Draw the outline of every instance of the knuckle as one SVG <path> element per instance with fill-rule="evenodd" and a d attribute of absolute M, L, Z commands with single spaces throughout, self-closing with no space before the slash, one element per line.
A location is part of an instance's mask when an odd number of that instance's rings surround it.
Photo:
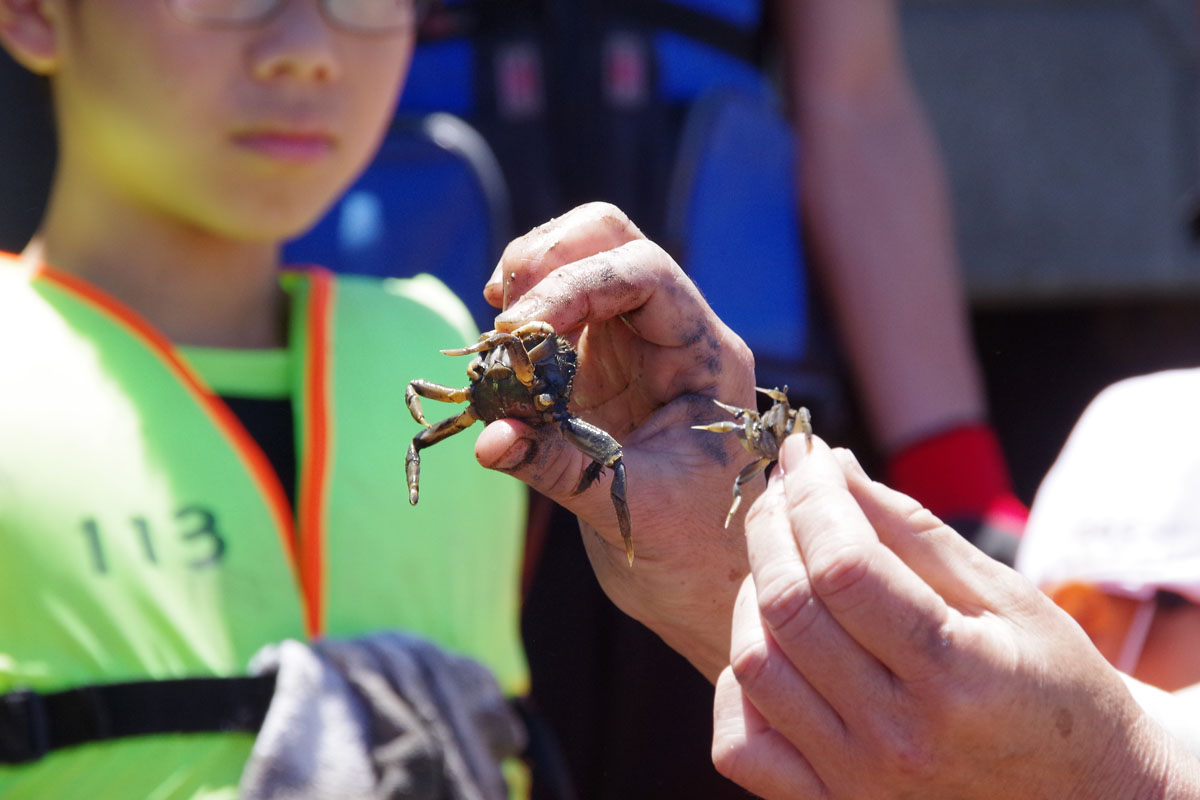
<path fill-rule="evenodd" d="M 730 652 L 730 668 L 734 677 L 739 685 L 749 690 L 763 683 L 772 670 L 772 662 L 770 649 L 765 639 L 757 638 L 752 641 L 737 645 Z"/>
<path fill-rule="evenodd" d="M 865 584 L 871 573 L 871 550 L 856 541 L 845 544 L 830 552 L 817 554 L 808 561 L 808 572 L 813 592 L 825 602 L 836 601 L 841 609 L 848 609 L 866 600 Z"/>
<path fill-rule="evenodd" d="M 584 470 L 587 465 L 584 455 L 565 444 L 556 448 L 556 452 L 549 466 L 550 479 L 547 483 L 544 490 L 547 495 L 554 499 L 559 500 L 571 497 L 579 483 Z"/>
<path fill-rule="evenodd" d="M 878 714 L 871 718 L 867 732 L 867 740 L 872 743 L 874 752 L 873 760 L 884 774 L 889 774 L 911 780 L 918 780 L 936 775 L 938 771 L 937 738 L 929 734 L 930 726 L 923 726 L 910 716 Z"/>
<path fill-rule="evenodd" d="M 818 620 L 823 610 L 819 601 L 814 595 L 806 577 L 798 576 L 793 572 L 773 569 L 768 567 L 759 584 L 758 593 L 758 604 L 761 617 L 771 629 L 791 639 L 802 637 Z"/>
<path fill-rule="evenodd" d="M 889 771 L 919 783 L 935 776 L 938 772 L 936 754 L 921 740 L 911 737 L 898 737 L 893 739 L 886 761 L 890 767 Z"/>
<path fill-rule="evenodd" d="M 605 201 L 594 201 L 587 203 L 584 207 L 589 214 L 616 233 L 627 233 L 637 231 L 628 215 L 616 205 Z"/>

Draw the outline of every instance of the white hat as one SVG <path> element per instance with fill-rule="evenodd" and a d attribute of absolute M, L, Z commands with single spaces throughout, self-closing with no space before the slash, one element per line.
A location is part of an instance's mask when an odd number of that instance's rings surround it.
<path fill-rule="evenodd" d="M 1200 369 L 1163 372 L 1122 381 L 1104 390 L 1085 411 L 1037 493 L 1017 560 L 1017 568 L 1041 587 L 1070 582 L 1081 582 L 1144 600 L 1160 589 L 1174 591 L 1200 604 Z"/>

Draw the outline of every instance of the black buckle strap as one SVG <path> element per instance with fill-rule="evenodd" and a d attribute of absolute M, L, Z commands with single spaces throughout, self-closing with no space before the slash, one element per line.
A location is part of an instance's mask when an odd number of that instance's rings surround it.
<path fill-rule="evenodd" d="M 275 675 L 247 677 L 209 677 L 92 685 L 43 695 L 24 688 L 0 696 L 0 764 L 16 764 L 38 760 L 52 750 L 115 738 L 171 733 L 226 732 L 234 731 L 257 732 L 263 723 L 274 689 Z"/>

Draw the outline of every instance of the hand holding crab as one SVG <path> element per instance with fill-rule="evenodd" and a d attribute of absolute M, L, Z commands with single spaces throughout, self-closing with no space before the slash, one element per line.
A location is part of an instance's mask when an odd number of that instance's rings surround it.
<path fill-rule="evenodd" d="M 441 351 L 447 355 L 480 354 L 468 366 L 469 385 L 459 390 L 419 379 L 410 382 L 404 398 L 413 418 L 426 427 L 414 437 L 405 459 L 411 504 L 417 504 L 419 492 L 420 450 L 461 431 L 480 419 L 486 422 L 507 418 L 519 419 L 534 425 L 556 423 L 565 438 L 592 460 L 574 491 L 578 495 L 597 480 L 606 466 L 615 472 L 610 491 L 629 565 L 633 566 L 634 554 L 629 511 L 625 496 L 626 479 L 620 444 L 606 432 L 572 415 L 567 408 L 576 369 L 576 352 L 547 322 L 530 322 L 509 333 L 494 331 L 484 333 L 475 345 Z M 450 402 L 469 402 L 466 410 L 431 426 L 424 417 L 418 397 Z"/>
<path fill-rule="evenodd" d="M 637 525 L 637 569 L 630 569 L 611 500 L 600 492 L 573 492 L 595 462 L 552 427 L 509 417 L 490 423 L 476 441 L 475 455 L 482 465 L 516 477 L 574 513 L 580 522 L 583 543 L 602 588 L 618 607 L 653 630 L 713 680 L 727 661 L 732 603 L 748 567 L 743 537 L 729 535 L 719 524 L 729 484 L 740 469 L 733 437 L 699 437 L 687 426 L 707 421 L 713 397 L 746 406 L 753 403 L 753 357 L 744 344 L 713 312 L 696 287 L 664 250 L 645 237 L 619 209 L 603 203 L 579 207 L 510 243 L 484 292 L 490 301 L 506 310 L 496 318 L 495 329 L 514 333 L 531 322 L 545 322 L 572 343 L 579 360 L 571 394 L 571 412 L 620 440 L 623 465 L 636 477 L 628 488 L 629 513 Z"/>

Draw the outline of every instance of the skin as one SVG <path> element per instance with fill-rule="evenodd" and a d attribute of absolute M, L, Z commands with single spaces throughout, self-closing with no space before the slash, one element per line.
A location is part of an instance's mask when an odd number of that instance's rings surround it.
<path fill-rule="evenodd" d="M 1143 714 L 1117 675 L 1074 622 L 1022 576 L 982 555 L 911 499 L 867 479 L 850 454 L 793 435 L 784 445 L 780 468 L 746 523 L 752 574 L 744 584 L 735 609 L 730 666 L 718 680 L 714 708 L 713 760 L 719 771 L 764 798 L 1200 798 L 1200 764 Z"/>
<path fill-rule="evenodd" d="M 511 330 L 530 319 L 548 322 L 577 346 L 579 359 L 571 410 L 615 436 L 622 444 L 637 557 L 632 569 L 628 564 L 609 495 L 610 472 L 581 495 L 572 494 L 590 460 L 555 433 L 506 419 L 489 425 L 476 442 L 479 463 L 514 475 L 578 515 L 590 561 L 606 593 L 620 608 L 652 629 L 713 681 L 727 661 L 730 607 L 748 567 L 738 519 L 728 531 L 722 527 L 732 481 L 747 459 L 735 437 L 716 437 L 689 427 L 713 419 L 713 397 L 748 407 L 754 403 L 753 358 L 743 342 L 719 320 L 678 266 L 660 247 L 646 239 L 621 211 L 600 202 L 576 208 L 508 245 L 484 293 L 499 308 L 507 286 L 509 308 L 495 320 L 498 329 Z"/>
<path fill-rule="evenodd" d="M 61 157 L 46 216 L 27 254 L 85 278 L 144 315 L 175 342 L 213 346 L 258 347 L 282 345 L 284 304 L 277 277 L 280 243 L 312 225 L 371 157 L 385 130 L 414 45 L 411 33 L 369 36 L 340 32 L 326 24 L 314 0 L 293 1 L 263 25 L 247 28 L 202 28 L 177 20 L 164 3 L 141 0 L 0 0 L 0 38 L 14 58 L 51 81 Z M 327 139 L 328 150 L 308 160 L 280 158 L 253 147 L 256 135 L 311 133 Z"/>
<path fill-rule="evenodd" d="M 806 234 L 814 255 L 811 267 L 828 295 L 874 440 L 888 454 L 953 424 L 986 418 L 986 402 L 972 344 L 943 164 L 904 63 L 897 4 L 894 0 L 788 0 L 774 5 L 785 47 L 787 92 L 801 154 L 798 177 Z"/>

